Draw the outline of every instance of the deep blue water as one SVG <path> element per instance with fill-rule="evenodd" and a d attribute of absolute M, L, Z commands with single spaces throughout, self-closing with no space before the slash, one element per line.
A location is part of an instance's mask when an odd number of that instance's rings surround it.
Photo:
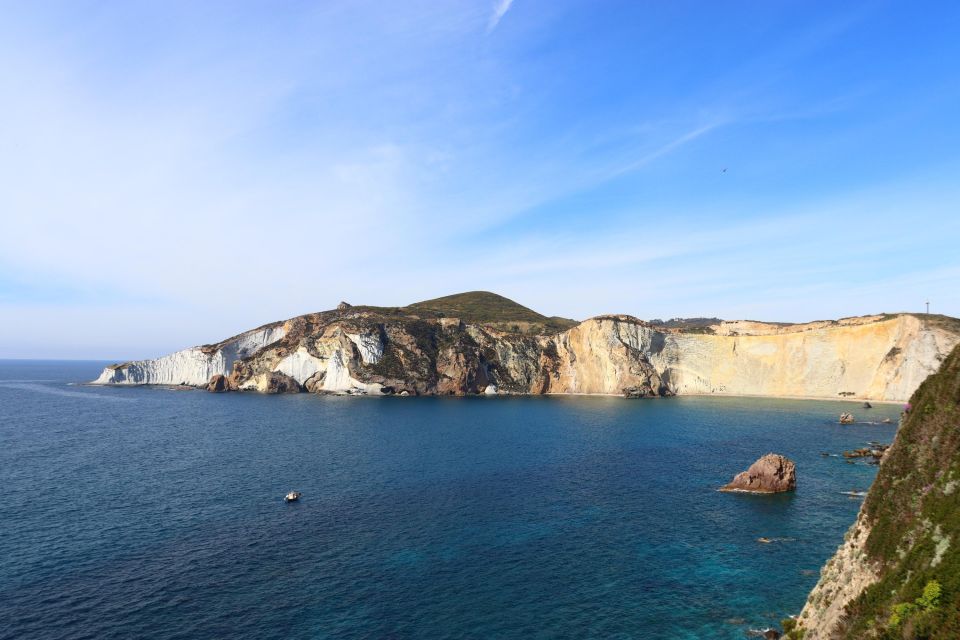
<path fill-rule="evenodd" d="M 97 376 L 103 362 L 0 362 L 0 638 L 743 638 L 746 631 L 799 611 L 822 563 L 832 554 L 860 506 L 840 491 L 868 488 L 876 468 L 819 455 L 893 438 L 892 425 L 837 425 L 836 415 L 852 408 L 859 418 L 897 417 L 898 406 L 880 406 L 867 413 L 853 403 L 725 398 L 678 398 L 640 402 L 614 398 L 362 398 L 240 395 L 159 389 L 68 386 Z M 753 496 L 718 493 L 715 489 L 769 450 L 797 461 L 799 487 L 793 495 Z M 285 505 L 281 497 L 292 488 L 304 492 L 302 503 Z M 787 539 L 760 545 L 759 536 Z"/>

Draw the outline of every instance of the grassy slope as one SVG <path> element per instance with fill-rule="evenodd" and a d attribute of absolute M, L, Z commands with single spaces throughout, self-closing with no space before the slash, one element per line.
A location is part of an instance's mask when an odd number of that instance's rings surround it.
<path fill-rule="evenodd" d="M 514 324 L 528 333 L 553 333 L 563 331 L 577 324 L 574 320 L 556 317 L 547 317 L 502 296 L 489 292 L 476 291 L 457 294 L 411 304 L 403 309 L 422 314 L 432 314 L 448 317 L 458 317 L 468 323 L 504 325 L 509 326 Z"/>
<path fill-rule="evenodd" d="M 921 638 L 960 639 L 960 347 L 956 347 L 937 373 L 929 377 L 916 391 L 910 401 L 912 408 L 898 431 L 896 445 L 888 454 L 868 495 L 864 507 L 871 523 L 871 531 L 866 543 L 867 556 L 881 567 L 881 579 L 848 606 L 842 637 Z M 936 606 L 915 603 L 932 580 L 940 584 L 942 592 Z M 900 624 L 891 624 L 891 615 L 898 604 L 904 613 Z"/>

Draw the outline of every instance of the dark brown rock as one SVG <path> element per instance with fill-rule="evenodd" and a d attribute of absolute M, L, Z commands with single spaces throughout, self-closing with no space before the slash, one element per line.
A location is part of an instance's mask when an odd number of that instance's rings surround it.
<path fill-rule="evenodd" d="M 301 389 L 300 385 L 295 379 L 280 372 L 271 372 L 267 384 L 265 392 L 269 394 L 292 393 L 299 393 Z"/>
<path fill-rule="evenodd" d="M 230 380 L 225 376 L 221 374 L 215 374 L 210 380 L 207 386 L 207 390 L 214 393 L 221 393 L 231 391 Z"/>
<path fill-rule="evenodd" d="M 736 475 L 730 483 L 721 488 L 721 491 L 740 491 L 760 493 L 772 493 L 790 491 L 796 488 L 796 471 L 794 463 L 782 455 L 770 453 L 765 455 L 751 465 L 748 470 Z"/>

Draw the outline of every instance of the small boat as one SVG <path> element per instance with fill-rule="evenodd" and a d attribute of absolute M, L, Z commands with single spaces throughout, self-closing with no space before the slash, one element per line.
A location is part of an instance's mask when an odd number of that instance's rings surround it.
<path fill-rule="evenodd" d="M 865 497 L 868 493 L 865 491 L 857 491 L 842 491 L 841 494 L 851 497 Z"/>
<path fill-rule="evenodd" d="M 287 493 L 283 500 L 286 502 L 294 502 L 299 500 L 301 496 L 301 492 L 296 491 L 292 491 Z"/>

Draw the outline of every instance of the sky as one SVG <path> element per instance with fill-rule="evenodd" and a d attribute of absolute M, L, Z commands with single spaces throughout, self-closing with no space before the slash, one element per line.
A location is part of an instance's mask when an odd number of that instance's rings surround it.
<path fill-rule="evenodd" d="M 960 317 L 960 2 L 918 2 L 501 0 L 273 2 L 6 2 L 0 2 L 0 358 L 143 358 L 221 339 L 264 323 L 349 303 L 393 306 L 469 290 L 492 290 L 548 315 L 582 319 L 602 313 L 628 313 L 644 319 L 701 316 L 790 322 L 923 309 Z"/>

